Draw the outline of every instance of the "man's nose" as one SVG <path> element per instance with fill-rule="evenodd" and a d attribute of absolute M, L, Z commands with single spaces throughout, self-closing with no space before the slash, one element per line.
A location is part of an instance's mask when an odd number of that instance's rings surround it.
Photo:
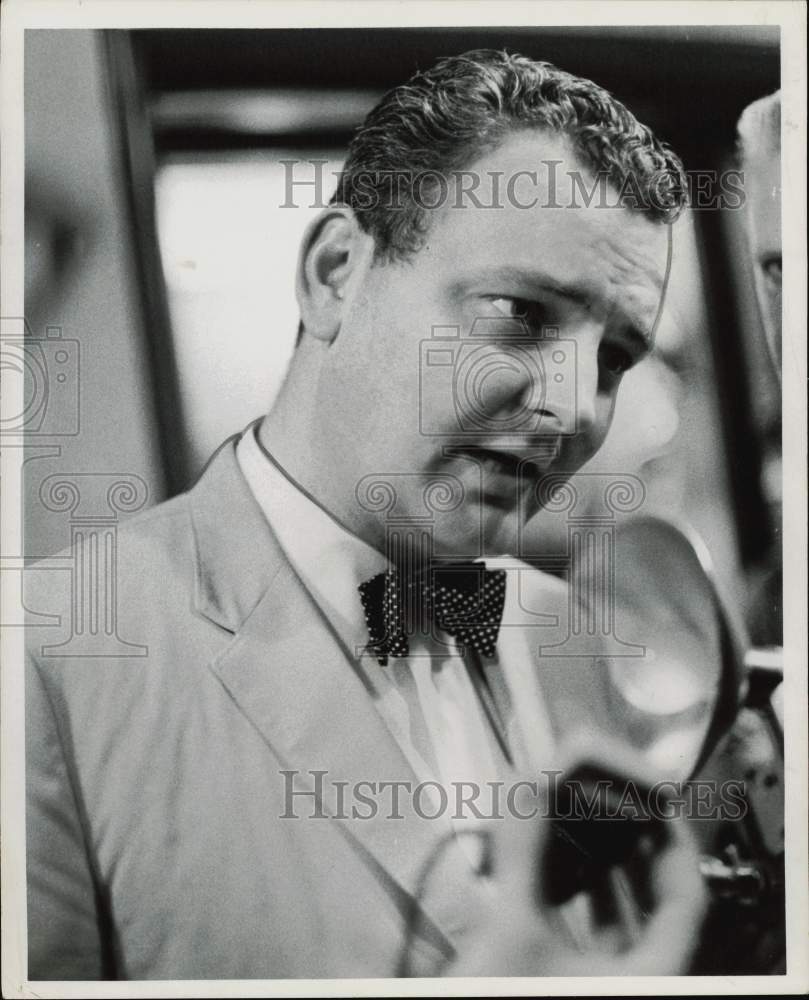
<path fill-rule="evenodd" d="M 550 345 L 543 358 L 545 387 L 543 407 L 548 418 L 555 418 L 563 435 L 588 433 L 595 424 L 599 375 L 597 350 L 584 340 L 560 341 L 558 345 Z"/>

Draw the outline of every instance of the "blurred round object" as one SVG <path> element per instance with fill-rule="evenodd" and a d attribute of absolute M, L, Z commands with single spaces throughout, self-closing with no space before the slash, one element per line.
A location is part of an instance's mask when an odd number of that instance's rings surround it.
<path fill-rule="evenodd" d="M 742 676 L 740 651 L 735 632 L 716 587 L 704 544 L 691 532 L 659 518 L 637 516 L 615 527 L 612 563 L 596 568 L 591 561 L 574 567 L 574 574 L 593 576 L 577 589 L 610 613 L 615 636 L 626 648 L 625 655 L 613 652 L 599 661 L 607 674 L 605 726 L 638 750 L 650 766 L 667 778 L 688 778 L 735 714 Z"/>

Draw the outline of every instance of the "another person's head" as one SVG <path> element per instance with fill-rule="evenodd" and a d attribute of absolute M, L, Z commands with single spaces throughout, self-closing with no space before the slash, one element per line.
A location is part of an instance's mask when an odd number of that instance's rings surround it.
<path fill-rule="evenodd" d="M 746 195 L 745 213 L 756 295 L 765 339 L 775 369 L 780 379 L 782 356 L 782 289 L 780 91 L 752 103 L 745 109 L 738 122 L 738 142 Z M 783 641 L 781 546 L 778 542 L 773 546 L 771 566 L 752 596 L 748 620 L 748 630 L 754 642 L 760 645 L 780 645 Z M 781 422 L 780 415 L 763 428 L 762 487 L 770 509 L 771 524 L 780 525 L 782 514 Z"/>
<path fill-rule="evenodd" d="M 745 181 L 747 226 L 753 262 L 755 286 L 767 344 L 779 372 L 781 363 L 781 311 L 782 267 L 781 210 L 780 91 L 748 105 L 738 123 L 739 144 Z"/>
<path fill-rule="evenodd" d="M 495 51 L 478 51 L 445 60 L 384 96 L 355 135 L 334 200 L 307 232 L 301 250 L 297 290 L 303 330 L 284 395 L 296 404 L 303 483 L 357 533 L 378 546 L 384 542 L 384 518 L 365 493 L 369 476 L 388 477 L 396 492 L 395 515 L 434 517 L 436 547 L 447 554 L 514 549 L 520 527 L 536 510 L 536 483 L 549 472 L 573 473 L 599 448 L 609 428 L 621 376 L 648 352 L 662 304 L 670 255 L 671 226 L 686 202 L 681 162 L 603 88 L 544 63 Z M 442 476 L 464 499 L 443 498 L 443 512 L 425 506 L 425 487 Z"/>

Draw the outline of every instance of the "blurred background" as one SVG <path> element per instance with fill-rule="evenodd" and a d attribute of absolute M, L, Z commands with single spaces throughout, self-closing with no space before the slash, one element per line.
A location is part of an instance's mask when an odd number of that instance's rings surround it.
<path fill-rule="evenodd" d="M 26 181 L 26 314 L 32 338 L 46 338 L 46 364 L 58 341 L 68 342 L 76 395 L 60 403 L 79 415 L 75 432 L 58 432 L 59 412 L 48 413 L 37 439 L 26 442 L 26 554 L 49 555 L 69 542 L 67 523 L 39 503 L 39 484 L 54 471 L 134 473 L 146 481 L 151 504 L 189 487 L 220 442 L 269 408 L 291 355 L 298 325 L 293 283 L 298 239 L 320 203 L 329 199 L 352 131 L 384 91 L 443 56 L 479 47 L 503 47 L 551 62 L 606 86 L 682 156 L 688 170 L 718 171 L 735 167 L 735 125 L 746 104 L 780 87 L 778 28 L 753 27 L 632 28 L 27 31 L 25 67 Z M 646 510 L 690 522 L 707 542 L 722 584 L 744 611 L 757 643 L 780 645 L 780 391 L 761 340 L 742 211 L 694 211 L 677 226 L 671 287 L 653 358 L 627 376 L 608 443 L 587 470 L 634 473 L 647 485 Z M 533 525 L 533 544 L 552 561 L 566 543 L 560 517 L 542 513 Z M 295 164 L 294 208 L 288 206 L 288 161 Z"/>

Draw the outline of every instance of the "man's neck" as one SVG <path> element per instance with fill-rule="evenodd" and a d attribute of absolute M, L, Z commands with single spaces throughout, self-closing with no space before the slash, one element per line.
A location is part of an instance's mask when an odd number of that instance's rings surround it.
<path fill-rule="evenodd" d="M 385 542 L 384 533 L 374 532 L 374 522 L 364 522 L 356 505 L 341 501 L 341 491 L 351 498 L 355 495 L 343 484 L 347 481 L 344 468 L 342 478 L 336 474 L 334 449 L 327 446 L 329 434 L 316 426 L 317 415 L 312 413 L 317 407 L 301 406 L 300 399 L 311 399 L 311 385 L 300 385 L 301 380 L 291 374 L 278 396 L 274 406 L 261 422 L 257 430 L 257 439 L 268 460 L 274 462 L 291 482 L 347 531 L 384 554 Z"/>

